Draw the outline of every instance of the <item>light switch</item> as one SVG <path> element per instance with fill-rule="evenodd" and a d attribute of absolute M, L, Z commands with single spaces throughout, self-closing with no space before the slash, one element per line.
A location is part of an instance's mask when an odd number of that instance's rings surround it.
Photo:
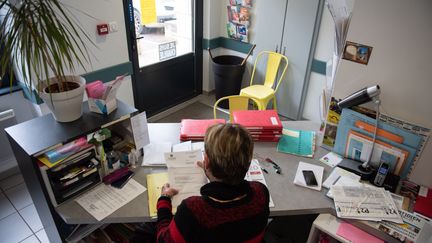
<path fill-rule="evenodd" d="M 109 25 L 109 31 L 110 33 L 117 32 L 118 30 L 118 25 L 116 21 L 112 21 L 114 22 L 110 22 Z"/>

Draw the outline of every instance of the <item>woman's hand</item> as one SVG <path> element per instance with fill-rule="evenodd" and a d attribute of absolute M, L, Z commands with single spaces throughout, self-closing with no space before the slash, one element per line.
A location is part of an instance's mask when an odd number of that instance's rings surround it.
<path fill-rule="evenodd" d="M 161 196 L 166 196 L 170 198 L 171 198 L 176 195 L 178 194 L 178 190 L 170 187 L 169 183 L 167 183 L 163 185 L 161 191 Z"/>

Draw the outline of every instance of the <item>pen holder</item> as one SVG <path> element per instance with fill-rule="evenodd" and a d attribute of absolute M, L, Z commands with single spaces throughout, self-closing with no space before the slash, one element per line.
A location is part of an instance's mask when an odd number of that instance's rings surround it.
<path fill-rule="evenodd" d="M 88 98 L 89 110 L 96 113 L 108 115 L 109 114 L 117 108 L 117 99 L 115 98 L 108 99 L 104 100 L 105 99 L 100 99 Z"/>

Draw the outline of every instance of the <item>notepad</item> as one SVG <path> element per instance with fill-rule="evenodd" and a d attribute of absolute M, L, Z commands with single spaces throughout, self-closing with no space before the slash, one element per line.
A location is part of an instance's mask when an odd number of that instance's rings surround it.
<path fill-rule="evenodd" d="M 157 215 L 157 201 L 161 194 L 161 189 L 163 185 L 169 181 L 168 178 L 168 173 L 165 172 L 163 173 L 148 174 L 146 177 L 147 179 L 148 197 L 149 213 L 150 217 L 156 217 Z"/>
<path fill-rule="evenodd" d="M 282 137 L 280 139 L 277 147 L 277 151 L 280 152 L 292 154 L 307 157 L 313 157 L 314 153 L 315 145 L 315 131 L 305 131 L 299 130 L 283 129 L 282 133 Z"/>

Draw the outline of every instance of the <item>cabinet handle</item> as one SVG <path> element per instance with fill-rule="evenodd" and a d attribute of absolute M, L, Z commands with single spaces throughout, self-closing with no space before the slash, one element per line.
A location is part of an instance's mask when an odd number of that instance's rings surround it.
<path fill-rule="evenodd" d="M 283 51 L 283 55 L 285 55 L 286 51 L 286 46 L 284 46 Z"/>
<path fill-rule="evenodd" d="M 275 52 L 278 53 L 278 45 L 276 45 L 276 47 Z"/>

